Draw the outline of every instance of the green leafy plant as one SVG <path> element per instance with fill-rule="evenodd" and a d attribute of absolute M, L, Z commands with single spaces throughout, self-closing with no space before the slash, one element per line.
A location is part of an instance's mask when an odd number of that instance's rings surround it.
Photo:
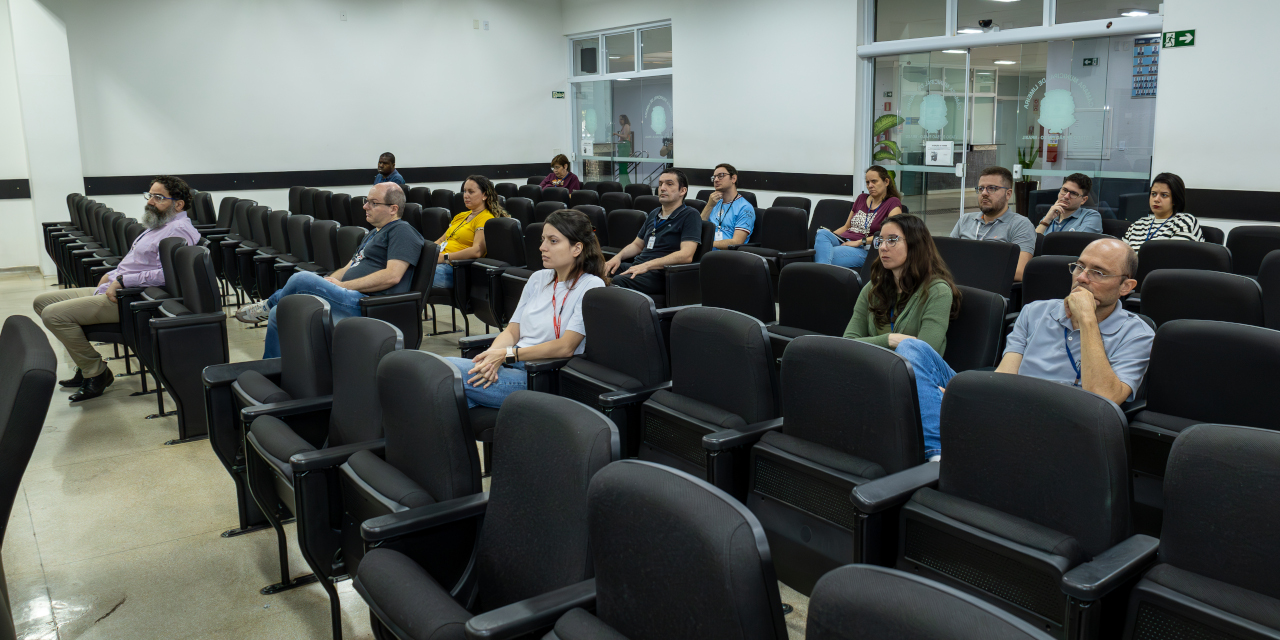
<path fill-rule="evenodd" d="M 1026 172 L 1033 168 L 1034 164 L 1039 157 L 1040 151 L 1039 145 L 1033 141 L 1025 150 L 1020 147 L 1017 149 L 1018 157 L 1018 163 L 1022 169 L 1021 182 L 1031 182 L 1031 176 Z"/>
<path fill-rule="evenodd" d="M 906 164 L 905 155 L 896 142 L 887 139 L 873 143 L 873 149 L 877 149 L 873 155 L 873 161 L 893 160 L 899 164 Z M 873 120 L 873 140 L 882 134 L 900 125 L 905 122 L 904 118 L 895 114 L 887 114 Z"/>

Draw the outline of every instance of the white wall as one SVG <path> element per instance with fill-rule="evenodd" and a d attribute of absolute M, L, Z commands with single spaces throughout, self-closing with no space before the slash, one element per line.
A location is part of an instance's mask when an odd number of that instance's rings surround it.
<path fill-rule="evenodd" d="M 8 0 L 0 0 L 0 180 L 29 178 L 26 148 L 10 24 Z M 38 244 L 32 242 L 29 233 L 0 233 L 0 268 L 36 265 L 39 260 Z M 0 199 L 0 230 L 17 229 L 31 229 L 34 225 L 31 199 Z"/>

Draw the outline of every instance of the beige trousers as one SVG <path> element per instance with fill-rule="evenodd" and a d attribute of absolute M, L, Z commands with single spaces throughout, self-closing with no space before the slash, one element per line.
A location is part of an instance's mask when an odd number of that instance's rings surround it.
<path fill-rule="evenodd" d="M 36 297 L 33 304 L 34 310 L 41 318 L 44 324 L 65 347 L 75 363 L 85 377 L 92 377 L 102 374 L 107 365 L 97 350 L 85 336 L 82 326 L 120 322 L 117 304 L 109 300 L 106 295 L 94 295 L 96 288 L 87 287 L 46 292 Z"/>

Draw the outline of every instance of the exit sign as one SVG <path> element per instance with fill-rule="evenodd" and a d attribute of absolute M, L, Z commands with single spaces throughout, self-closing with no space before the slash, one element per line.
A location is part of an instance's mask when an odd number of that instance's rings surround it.
<path fill-rule="evenodd" d="M 565 99 L 565 92 L 561 91 L 552 91 L 552 99 Z"/>
<path fill-rule="evenodd" d="M 1194 46 L 1195 42 L 1195 29 L 1190 30 L 1183 30 L 1167 32 L 1162 33 L 1162 48 L 1174 48 L 1179 47 Z"/>
<path fill-rule="evenodd" d="M 1083 58 L 1083 66 L 1099 66 L 1099 58 Z"/>

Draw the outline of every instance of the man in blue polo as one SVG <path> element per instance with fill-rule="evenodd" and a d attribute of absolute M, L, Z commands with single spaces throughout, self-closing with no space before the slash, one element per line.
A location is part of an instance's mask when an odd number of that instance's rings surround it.
<path fill-rule="evenodd" d="M 710 196 L 701 214 L 701 219 L 713 221 L 716 226 L 713 250 L 725 249 L 748 242 L 755 225 L 755 208 L 737 192 L 737 171 L 731 164 L 723 163 L 715 166 L 712 175 L 712 184 L 715 190 Z"/>
<path fill-rule="evenodd" d="M 375 176 L 374 185 L 380 184 L 384 182 L 392 182 L 402 186 L 402 191 L 405 186 L 405 181 L 395 168 L 395 156 L 390 152 L 386 152 L 379 157 L 378 166 L 378 172 Z"/>
<path fill-rule="evenodd" d="M 1092 180 L 1086 175 L 1077 172 L 1066 177 L 1060 189 L 1058 200 L 1048 210 L 1035 230 L 1037 234 L 1047 235 L 1060 231 L 1102 233 L 1102 218 L 1099 211 L 1082 206 L 1089 200 Z"/>

